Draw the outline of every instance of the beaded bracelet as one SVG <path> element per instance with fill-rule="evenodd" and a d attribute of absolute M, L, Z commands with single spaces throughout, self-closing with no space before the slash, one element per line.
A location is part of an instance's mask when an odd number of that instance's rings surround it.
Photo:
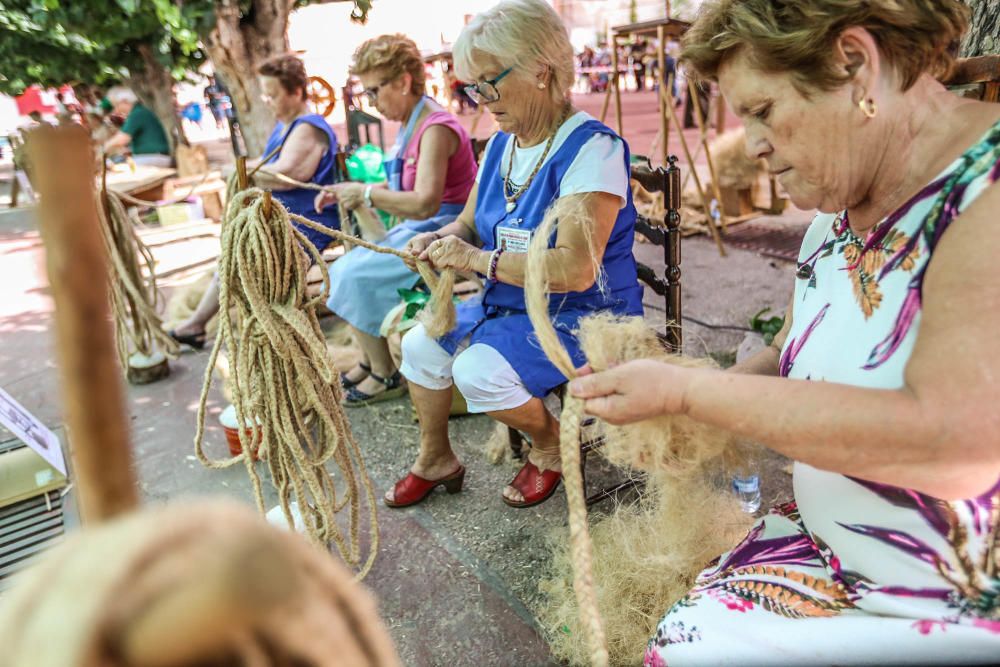
<path fill-rule="evenodd" d="M 500 257 L 504 252 L 503 248 L 497 248 L 491 253 L 488 268 L 486 274 L 486 279 L 494 283 L 498 282 L 497 274 L 498 264 Z"/>

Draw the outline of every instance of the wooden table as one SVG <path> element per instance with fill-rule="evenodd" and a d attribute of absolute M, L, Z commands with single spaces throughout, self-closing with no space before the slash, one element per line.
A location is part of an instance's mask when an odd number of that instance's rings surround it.
<path fill-rule="evenodd" d="M 159 167 L 137 165 L 135 171 L 129 170 L 121 172 L 113 172 L 109 170 L 107 177 L 108 188 L 116 192 L 152 202 L 161 200 L 164 196 L 164 185 L 167 180 L 177 175 L 176 169 Z"/>

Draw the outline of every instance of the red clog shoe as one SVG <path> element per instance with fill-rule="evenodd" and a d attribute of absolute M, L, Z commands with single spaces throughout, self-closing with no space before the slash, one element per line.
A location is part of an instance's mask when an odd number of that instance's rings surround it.
<path fill-rule="evenodd" d="M 555 492 L 561 479 L 561 472 L 551 469 L 542 471 L 529 460 L 522 468 L 509 485 L 521 493 L 523 501 L 514 501 L 502 495 L 503 502 L 512 507 L 519 508 L 525 508 L 540 504 L 546 500 Z"/>
<path fill-rule="evenodd" d="M 460 466 L 457 470 L 446 477 L 435 480 L 428 480 L 409 472 L 405 477 L 394 485 L 393 501 L 383 498 L 385 505 L 392 508 L 400 508 L 415 505 L 426 499 L 437 486 L 444 486 L 447 493 L 452 494 L 460 492 L 462 488 L 466 471 L 464 466 Z"/>

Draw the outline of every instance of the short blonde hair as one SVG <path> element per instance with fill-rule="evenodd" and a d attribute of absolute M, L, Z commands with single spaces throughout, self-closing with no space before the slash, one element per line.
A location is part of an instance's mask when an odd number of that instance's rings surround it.
<path fill-rule="evenodd" d="M 359 46 L 354 53 L 351 73 L 355 75 L 365 74 L 377 70 L 385 70 L 389 76 L 396 77 L 408 72 L 412 78 L 411 91 L 415 94 L 424 94 L 426 75 L 422 56 L 413 40 L 402 34 L 386 34 L 366 41 Z"/>
<path fill-rule="evenodd" d="M 694 23 L 684 36 L 682 58 L 704 78 L 716 80 L 720 66 L 736 52 L 745 52 L 754 66 L 771 73 L 789 72 L 798 91 L 808 94 L 812 90 L 831 90 L 845 83 L 850 77 L 835 69 L 832 56 L 835 41 L 845 29 L 856 26 L 864 28 L 873 35 L 884 58 L 899 75 L 903 90 L 908 90 L 924 72 L 940 77 L 946 76 L 953 63 L 951 49 L 968 25 L 968 8 L 958 0 L 760 0 L 713 0 L 703 5 Z"/>
<path fill-rule="evenodd" d="M 492 8 L 475 16 L 460 34 L 453 47 L 453 56 L 456 72 L 461 79 L 472 82 L 476 52 L 488 54 L 507 67 L 515 67 L 523 77 L 539 65 L 546 65 L 553 72 L 549 88 L 555 102 L 561 102 L 566 98 L 575 80 L 574 53 L 565 25 L 551 6 L 542 0 L 504 0 Z"/>

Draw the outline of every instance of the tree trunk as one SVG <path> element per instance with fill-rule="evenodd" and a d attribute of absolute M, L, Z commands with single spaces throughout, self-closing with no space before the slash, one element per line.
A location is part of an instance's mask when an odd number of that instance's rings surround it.
<path fill-rule="evenodd" d="M 1000 53 L 1000 0 L 965 0 L 966 4 L 970 6 L 972 13 L 969 29 L 962 43 L 961 53 L 962 57 L 969 57 L 995 54 Z"/>
<path fill-rule="evenodd" d="M 178 138 L 183 144 L 188 142 L 176 110 L 176 99 L 173 91 L 174 79 L 170 72 L 155 56 L 149 44 L 141 44 L 136 47 L 144 66 L 130 71 L 129 84 L 142 103 L 152 110 L 163 125 L 172 151 Z"/>
<path fill-rule="evenodd" d="M 287 33 L 288 17 L 294 4 L 293 0 L 254 0 L 249 15 L 240 15 L 238 0 L 217 0 L 216 5 L 216 24 L 205 39 L 206 49 L 222 81 L 228 89 L 240 122 L 240 128 L 250 156 L 260 155 L 275 122 L 274 116 L 263 100 L 263 93 L 258 79 L 257 68 L 267 58 L 290 51 Z"/>

